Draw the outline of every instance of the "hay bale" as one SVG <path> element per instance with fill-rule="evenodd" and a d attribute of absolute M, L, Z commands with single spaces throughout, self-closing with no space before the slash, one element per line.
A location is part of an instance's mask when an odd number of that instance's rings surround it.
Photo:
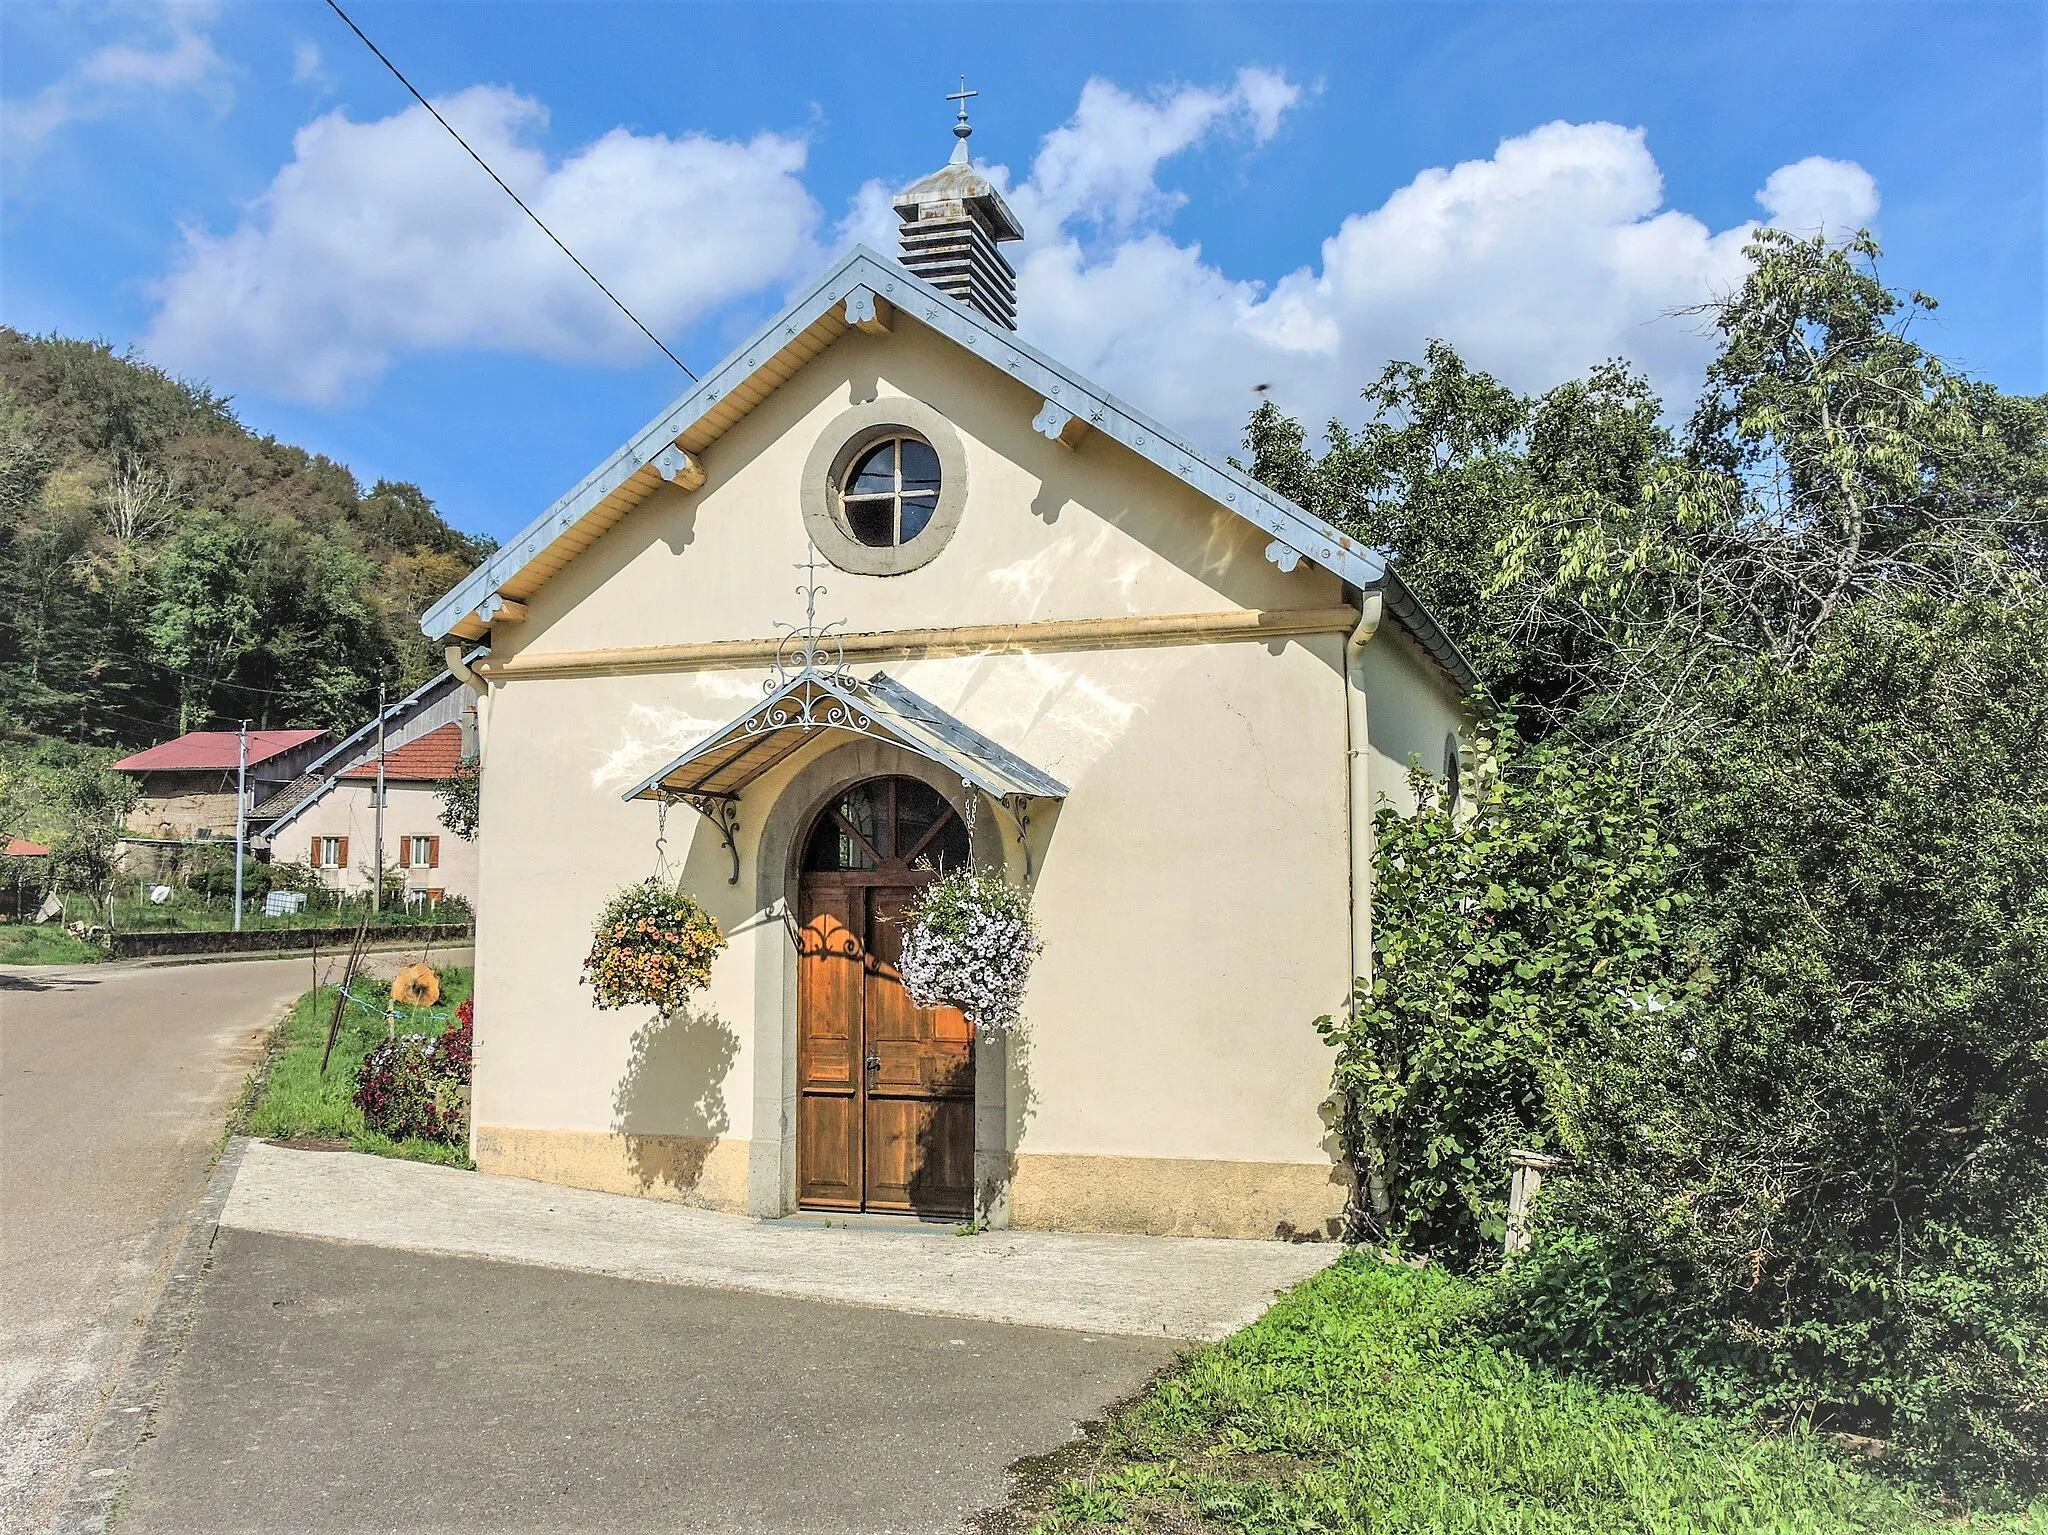
<path fill-rule="evenodd" d="M 414 963 L 400 968 L 393 982 L 391 996 L 394 1003 L 416 1006 L 430 1006 L 438 1002 L 441 992 L 439 977 L 434 968 L 424 963 Z"/>

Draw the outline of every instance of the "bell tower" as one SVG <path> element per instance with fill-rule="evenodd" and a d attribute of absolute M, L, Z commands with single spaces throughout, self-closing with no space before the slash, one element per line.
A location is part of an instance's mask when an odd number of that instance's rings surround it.
<path fill-rule="evenodd" d="M 1016 330 L 1016 274 L 997 246 L 1023 237 L 1015 217 L 993 184 L 972 165 L 968 142 L 972 132 L 966 102 L 979 93 L 966 89 L 963 75 L 960 90 L 946 97 L 960 105 L 953 131 L 957 144 L 947 165 L 901 192 L 892 203 L 900 222 L 899 237 L 903 264 L 952 298 L 975 309 L 999 325 Z"/>

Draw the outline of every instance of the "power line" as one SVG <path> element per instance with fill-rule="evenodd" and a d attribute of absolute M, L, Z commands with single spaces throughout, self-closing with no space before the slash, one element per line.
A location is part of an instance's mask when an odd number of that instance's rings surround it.
<path fill-rule="evenodd" d="M 630 321 L 695 383 L 697 377 L 566 245 L 462 137 L 334 0 L 327 0 L 328 5 L 392 74 L 527 216 Z"/>

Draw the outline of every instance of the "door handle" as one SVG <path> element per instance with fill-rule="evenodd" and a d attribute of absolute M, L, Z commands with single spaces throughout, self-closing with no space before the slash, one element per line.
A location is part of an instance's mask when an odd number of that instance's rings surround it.
<path fill-rule="evenodd" d="M 878 1072 L 883 1064 L 878 1054 L 871 1053 L 866 1058 L 866 1069 L 871 1072 Z"/>

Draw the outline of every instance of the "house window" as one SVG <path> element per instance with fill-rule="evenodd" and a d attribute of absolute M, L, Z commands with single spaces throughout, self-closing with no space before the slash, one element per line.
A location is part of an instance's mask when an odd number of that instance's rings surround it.
<path fill-rule="evenodd" d="M 406 865 L 415 869 L 429 869 L 438 867 L 438 835 L 409 836 L 406 840 Z"/>
<path fill-rule="evenodd" d="M 348 837 L 328 836 L 314 839 L 314 856 L 318 867 L 331 869 L 346 868 L 348 863 Z"/>
<path fill-rule="evenodd" d="M 912 435 L 887 438 L 864 449 L 847 469 L 841 488 L 841 504 L 848 530 L 861 544 L 878 549 L 906 545 L 929 525 L 938 502 L 941 475 L 938 457 L 929 444 Z"/>

